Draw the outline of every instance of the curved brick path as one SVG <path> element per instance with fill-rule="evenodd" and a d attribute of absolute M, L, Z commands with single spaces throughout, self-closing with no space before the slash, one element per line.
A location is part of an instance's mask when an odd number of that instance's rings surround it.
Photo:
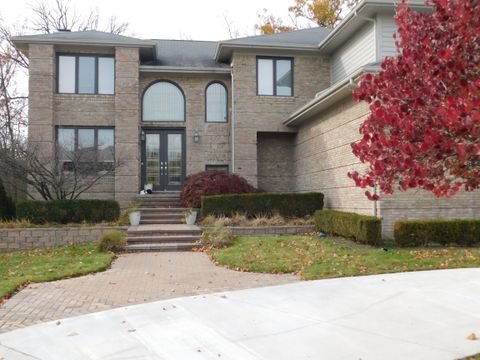
<path fill-rule="evenodd" d="M 46 321 L 58 319 L 128 305 L 183 296 L 272 285 L 288 283 L 298 281 L 294 275 L 278 275 L 238 272 L 215 266 L 204 253 L 186 252 L 166 252 L 162 253 L 122 254 L 113 264 L 111 269 L 101 273 L 75 278 L 46 283 L 33 284 L 24 289 L 7 301 L 0 305 L 0 333 Z"/>

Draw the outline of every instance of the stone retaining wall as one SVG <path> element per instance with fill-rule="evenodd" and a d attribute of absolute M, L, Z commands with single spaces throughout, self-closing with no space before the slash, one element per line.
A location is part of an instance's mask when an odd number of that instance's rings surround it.
<path fill-rule="evenodd" d="M 22 228 L 0 229 L 0 253 L 8 252 L 12 251 L 42 248 L 50 248 L 83 243 L 93 242 L 99 240 L 105 231 L 118 230 L 126 231 L 127 227 L 115 226 L 80 226 L 78 227 L 62 227 L 40 228 Z"/>
<path fill-rule="evenodd" d="M 231 231 L 232 234 L 236 236 L 249 235 L 258 235 L 293 234 L 303 234 L 311 232 L 315 230 L 315 226 L 311 225 L 305 226 L 277 226 L 255 227 L 227 227 L 227 229 Z"/>

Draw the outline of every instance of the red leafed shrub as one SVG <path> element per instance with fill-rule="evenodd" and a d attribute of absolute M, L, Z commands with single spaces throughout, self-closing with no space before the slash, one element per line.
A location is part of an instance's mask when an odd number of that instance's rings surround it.
<path fill-rule="evenodd" d="M 462 188 L 468 191 L 480 188 L 480 5 L 478 0 L 431 0 L 426 3 L 432 6 L 432 12 L 417 12 L 408 6 L 407 0 L 401 0 L 396 17 L 398 28 L 396 36 L 399 55 L 395 57 L 387 57 L 381 64 L 382 70 L 376 75 L 368 74 L 362 78 L 359 86 L 354 92 L 354 98 L 358 101 L 367 101 L 370 105 L 371 114 L 360 127 L 361 140 L 352 144 L 353 152 L 362 162 L 370 166 L 362 175 L 355 171 L 349 174 L 360 188 L 370 188 L 377 184 L 383 194 L 391 194 L 397 186 L 401 190 L 412 188 L 422 188 L 439 197 L 453 195 Z M 378 198 L 367 191 L 367 196 L 372 199 Z"/>
<path fill-rule="evenodd" d="M 192 208 L 201 208 L 201 196 L 209 195 L 232 194 L 253 193 L 260 192 L 260 191 L 248 183 L 246 179 L 237 175 L 228 173 L 224 171 L 204 171 L 192 175 L 188 177 L 183 186 L 181 193 L 181 200 L 184 206 Z"/>

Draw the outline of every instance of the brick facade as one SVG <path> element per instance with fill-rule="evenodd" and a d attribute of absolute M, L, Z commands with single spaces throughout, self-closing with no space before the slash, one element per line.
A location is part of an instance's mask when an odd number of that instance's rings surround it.
<path fill-rule="evenodd" d="M 29 49 L 30 70 L 29 123 L 29 141 L 45 159 L 54 159 L 55 127 L 63 125 L 88 126 L 107 126 L 115 128 L 115 149 L 117 158 L 123 163 L 114 176 L 97 183 L 84 197 L 116 198 L 123 207 L 132 202 L 141 186 L 141 129 L 164 128 L 186 129 L 186 175 L 204 170 L 206 165 L 228 165 L 230 170 L 246 178 L 254 185 L 268 191 L 319 191 L 325 193 L 325 207 L 371 215 L 376 213 L 383 218 L 383 232 L 386 237 L 392 236 L 394 222 L 399 219 L 440 218 L 467 218 L 480 216 L 480 192 L 462 193 L 452 199 L 439 199 L 420 191 L 398 192 L 375 203 L 367 200 L 362 189 L 356 188 L 346 174 L 352 170 L 360 170 L 364 167 L 351 152 L 350 144 L 359 139 L 358 127 L 370 112 L 366 104 L 353 102 L 351 95 L 337 102 L 311 119 L 295 127 L 284 126 L 282 121 L 330 85 L 330 67 L 328 58 L 300 52 L 268 52 L 234 51 L 231 60 L 231 73 L 201 74 L 197 73 L 141 72 L 139 66 L 139 49 L 134 47 L 72 47 L 30 44 Z M 114 54 L 116 59 L 115 76 L 115 95 L 56 94 L 56 56 L 57 52 Z M 143 122 L 141 118 L 142 94 L 149 85 L 160 80 L 167 80 L 179 85 L 186 97 L 186 122 Z M 258 55 L 292 57 L 294 61 L 294 93 L 292 97 L 270 96 L 257 96 L 256 59 Z M 221 81 L 228 89 L 228 123 L 205 123 L 205 88 L 212 81 Z M 194 131 L 200 134 L 199 142 L 193 142 Z"/>
<path fill-rule="evenodd" d="M 234 52 L 232 59 L 233 69 L 235 121 L 234 126 L 234 134 L 235 172 L 244 177 L 256 186 L 258 181 L 258 175 L 257 132 L 290 132 L 295 131 L 283 125 L 282 121 L 290 114 L 313 98 L 317 92 L 327 88 L 330 83 L 330 75 L 328 59 L 317 55 L 304 55 L 296 53 L 272 53 L 264 52 L 260 53 Z M 294 58 L 294 96 L 290 97 L 274 96 L 256 96 L 256 60 L 258 55 L 267 56 L 290 56 Z"/>
<path fill-rule="evenodd" d="M 158 81 L 163 80 L 172 82 L 181 88 L 185 96 L 186 102 L 186 122 L 141 122 L 142 128 L 176 128 L 185 129 L 186 137 L 186 172 L 187 176 L 200 171 L 204 171 L 206 165 L 227 165 L 231 168 L 230 130 L 231 126 L 231 83 L 229 75 L 215 74 L 193 74 L 187 75 L 148 73 L 142 73 L 140 77 L 140 103 L 142 95 L 149 85 Z M 205 95 L 206 87 L 213 81 L 217 81 L 225 85 L 227 89 L 228 109 L 228 121 L 225 123 L 207 123 L 205 120 Z M 199 143 L 193 142 L 193 135 L 196 130 L 200 136 Z"/>

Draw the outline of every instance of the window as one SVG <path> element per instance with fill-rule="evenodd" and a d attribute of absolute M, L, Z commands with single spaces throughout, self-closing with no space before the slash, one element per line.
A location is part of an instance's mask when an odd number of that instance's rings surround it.
<path fill-rule="evenodd" d="M 57 131 L 57 158 L 60 165 L 64 171 L 69 171 L 75 169 L 79 171 L 92 172 L 107 170 L 113 166 L 114 162 L 114 129 L 110 128 L 59 127 Z"/>
<path fill-rule="evenodd" d="M 215 165 L 209 164 L 211 165 L 206 165 L 205 168 L 206 171 L 223 171 L 228 172 L 229 170 L 229 166 L 227 165 L 222 165 L 224 164 L 219 165 Z"/>
<path fill-rule="evenodd" d="M 293 58 L 271 58 L 257 57 L 257 95 L 284 96 L 293 96 Z"/>
<path fill-rule="evenodd" d="M 58 55 L 58 72 L 57 87 L 58 93 L 100 94 L 114 94 L 115 72 L 115 61 L 113 57 L 109 56 L 79 55 Z"/>
<path fill-rule="evenodd" d="M 161 81 L 153 84 L 148 87 L 143 96 L 143 104 L 142 109 L 143 117 L 143 121 L 185 121 L 185 99 L 183 93 L 179 87 L 173 83 L 165 81 Z"/>
<path fill-rule="evenodd" d="M 227 90 L 224 84 L 217 82 L 213 82 L 208 85 L 206 89 L 206 97 L 205 101 L 206 111 L 206 122 L 227 122 L 227 108 L 228 104 L 227 95 Z"/>

